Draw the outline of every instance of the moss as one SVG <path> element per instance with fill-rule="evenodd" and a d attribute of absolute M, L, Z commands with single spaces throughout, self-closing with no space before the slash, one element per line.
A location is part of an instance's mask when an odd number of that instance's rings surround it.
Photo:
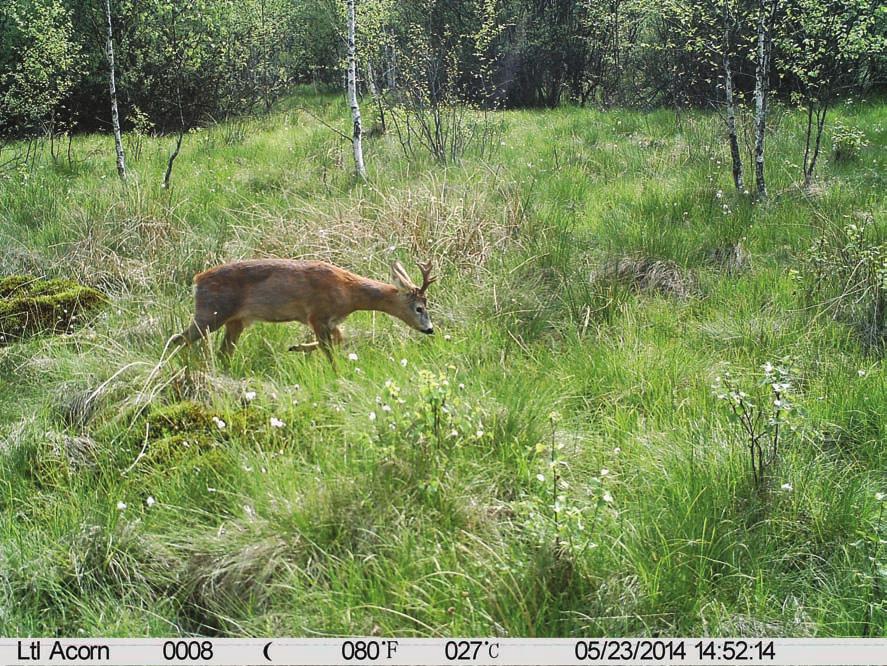
<path fill-rule="evenodd" d="M 139 419 L 140 423 L 131 429 L 131 433 L 141 433 L 130 438 L 129 455 L 140 450 L 145 443 L 144 438 L 147 424 L 147 445 L 143 459 L 145 472 L 154 468 L 164 468 L 171 464 L 185 464 L 200 457 L 232 439 L 241 438 L 249 432 L 257 430 L 262 422 L 259 415 L 248 410 L 219 413 L 198 402 L 185 400 L 171 403 L 151 405 Z M 216 420 L 220 417 L 225 423 L 224 428 L 220 428 Z"/>
<path fill-rule="evenodd" d="M 212 416 L 202 404 L 192 401 L 181 401 L 164 405 L 152 405 L 148 412 L 147 417 L 152 432 L 156 434 L 156 438 L 176 436 L 188 433 L 195 433 L 210 434 L 216 428 Z"/>
<path fill-rule="evenodd" d="M 203 434 L 183 433 L 160 438 L 150 441 L 144 457 L 145 465 L 152 468 L 162 468 L 172 463 L 178 463 L 187 458 L 198 456 L 203 452 L 218 446 L 218 442 Z"/>
<path fill-rule="evenodd" d="M 22 275 L 0 276 L 0 344 L 10 343 L 30 336 L 48 332 L 59 333 L 70 332 L 83 314 L 93 310 L 107 300 L 101 292 L 71 280 L 63 279 L 45 279 Z"/>
<path fill-rule="evenodd" d="M 169 404 L 151 405 L 144 417 L 147 423 L 148 445 L 146 449 L 144 461 L 149 468 L 158 466 L 162 467 L 199 454 L 218 445 L 218 438 L 221 433 L 213 421 L 212 416 L 203 405 L 192 401 L 182 401 Z M 134 429 L 145 433 L 145 426 L 143 425 Z M 132 445 L 142 445 L 134 441 Z"/>

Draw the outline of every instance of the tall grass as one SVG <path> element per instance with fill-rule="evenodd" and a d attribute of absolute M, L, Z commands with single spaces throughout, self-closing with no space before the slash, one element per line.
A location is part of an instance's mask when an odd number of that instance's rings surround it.
<path fill-rule="evenodd" d="M 868 104 L 841 109 L 841 122 L 865 130 L 868 145 L 854 163 L 824 161 L 814 193 L 801 191 L 801 119 L 788 112 L 768 144 L 772 200 L 757 204 L 734 192 L 717 116 L 565 109 L 501 113 L 502 141 L 491 155 L 467 154 L 457 167 L 404 159 L 394 136 L 367 140 L 368 183 L 352 178 L 348 147 L 313 117 L 341 124 L 347 116 L 337 98 L 302 92 L 268 117 L 208 127 L 187 135 L 168 192 L 160 186 L 170 139 L 145 137 L 127 185 L 116 181 L 108 136 L 76 137 L 71 166 L 43 157 L 0 180 L 0 271 L 75 278 L 107 292 L 112 302 L 71 335 L 38 337 L 0 348 L 0 633 L 7 635 L 331 634 L 472 635 L 684 634 L 689 635 L 886 635 L 883 525 L 877 493 L 886 493 L 887 388 L 881 351 L 860 340 L 851 324 L 818 307 L 792 273 L 828 225 L 861 214 L 884 230 L 884 105 Z M 165 342 L 190 317 L 190 276 L 209 265 L 245 256 L 324 258 L 379 278 L 393 259 L 434 258 L 442 275 L 429 297 L 438 336 L 421 339 L 382 315 L 354 315 L 337 375 L 322 357 L 287 354 L 286 348 L 309 333 L 297 325 L 254 325 L 227 364 L 207 349 L 162 358 Z M 743 377 L 785 357 L 797 368 L 796 408 L 765 482 L 756 485 L 749 473 L 742 432 L 709 386 L 727 368 Z"/>

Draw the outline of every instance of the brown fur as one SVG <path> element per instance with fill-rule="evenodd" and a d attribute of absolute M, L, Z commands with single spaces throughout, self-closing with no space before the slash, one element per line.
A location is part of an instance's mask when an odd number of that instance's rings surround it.
<path fill-rule="evenodd" d="M 322 261 L 304 261 L 280 259 L 262 259 L 232 262 L 208 270 L 194 276 L 195 311 L 193 323 L 175 341 L 182 343 L 192 343 L 225 325 L 226 331 L 222 346 L 222 354 L 230 353 L 244 329 L 254 321 L 277 322 L 298 321 L 311 326 L 317 338 L 316 342 L 292 347 L 291 350 L 310 351 L 319 346 L 332 361 L 330 346 L 341 343 L 343 337 L 338 326 L 351 313 L 358 310 L 372 310 L 384 312 L 425 333 L 434 332 L 427 314 L 425 290 L 432 281 L 429 265 L 422 266 L 423 284 L 421 288 L 412 283 L 399 263 L 392 265 L 394 285 L 362 277 L 344 269 Z"/>

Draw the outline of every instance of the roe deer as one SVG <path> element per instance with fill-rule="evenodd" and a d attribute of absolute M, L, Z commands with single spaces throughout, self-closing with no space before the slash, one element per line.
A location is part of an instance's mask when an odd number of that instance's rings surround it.
<path fill-rule="evenodd" d="M 333 363 L 331 345 L 341 343 L 343 337 L 338 325 L 351 313 L 358 310 L 381 311 L 400 319 L 413 328 L 427 334 L 433 334 L 433 327 L 427 311 L 426 290 L 436 278 L 431 276 L 431 263 L 419 264 L 423 280 L 421 287 L 415 285 L 399 262 L 391 264 L 392 285 L 360 276 L 326 262 L 277 259 L 264 259 L 230 262 L 195 275 L 195 311 L 193 323 L 182 334 L 174 336 L 173 341 L 182 344 L 192 343 L 223 326 L 226 330 L 221 350 L 223 355 L 229 354 L 246 326 L 255 321 L 276 322 L 298 321 L 310 325 L 316 336 L 316 341 L 291 347 L 290 351 L 311 351 L 319 347 Z"/>

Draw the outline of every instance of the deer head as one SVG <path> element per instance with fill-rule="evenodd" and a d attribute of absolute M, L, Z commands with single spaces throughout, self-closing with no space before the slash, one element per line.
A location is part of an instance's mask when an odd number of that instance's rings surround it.
<path fill-rule="evenodd" d="M 430 261 L 424 264 L 417 262 L 422 275 L 422 283 L 421 287 L 416 286 L 409 276 L 400 262 L 396 261 L 391 265 L 391 275 L 393 283 L 398 288 L 399 306 L 396 316 L 413 328 L 427 334 L 433 334 L 433 327 L 427 309 L 426 291 L 429 285 L 437 279 L 431 275 L 432 266 Z"/>

